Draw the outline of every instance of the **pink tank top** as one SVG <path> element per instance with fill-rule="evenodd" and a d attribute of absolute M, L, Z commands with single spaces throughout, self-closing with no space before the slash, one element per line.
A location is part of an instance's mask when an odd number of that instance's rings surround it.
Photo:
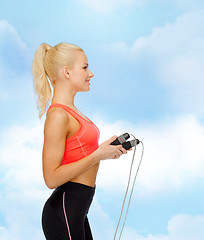
<path fill-rule="evenodd" d="M 57 103 L 54 103 L 49 107 L 48 112 L 50 108 L 56 107 L 60 107 L 67 111 L 69 113 L 80 123 L 80 127 L 78 131 L 72 136 L 70 138 L 66 139 L 65 146 L 64 157 L 63 155 L 62 165 L 67 164 L 78 161 L 79 160 L 85 157 L 95 151 L 99 146 L 98 142 L 100 134 L 99 130 L 95 124 L 90 120 L 87 118 L 89 120 L 87 120 L 81 116 L 76 112 L 68 106 Z"/>

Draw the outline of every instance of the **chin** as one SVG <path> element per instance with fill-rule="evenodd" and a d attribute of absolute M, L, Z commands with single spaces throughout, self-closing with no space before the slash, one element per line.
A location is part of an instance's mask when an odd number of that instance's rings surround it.
<path fill-rule="evenodd" d="M 90 91 L 90 87 L 88 88 L 79 90 L 79 92 L 86 92 Z"/>

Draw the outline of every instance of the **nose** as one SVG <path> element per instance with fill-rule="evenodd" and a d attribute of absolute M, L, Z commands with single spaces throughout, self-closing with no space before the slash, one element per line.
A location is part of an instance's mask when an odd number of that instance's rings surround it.
<path fill-rule="evenodd" d="M 90 78 L 94 77 L 94 75 L 89 69 L 89 76 Z"/>

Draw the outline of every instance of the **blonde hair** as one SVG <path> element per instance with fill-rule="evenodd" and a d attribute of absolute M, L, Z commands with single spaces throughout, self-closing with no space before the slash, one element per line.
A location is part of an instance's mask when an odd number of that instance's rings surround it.
<path fill-rule="evenodd" d="M 50 103 L 52 96 L 52 88 L 55 84 L 57 73 L 59 67 L 67 66 L 71 68 L 73 65 L 76 55 L 76 50 L 83 51 L 80 47 L 73 44 L 67 43 L 60 43 L 52 47 L 46 43 L 42 43 L 36 51 L 34 57 L 32 69 L 33 73 L 34 88 L 37 95 L 37 105 L 39 112 L 40 119 L 46 111 Z"/>

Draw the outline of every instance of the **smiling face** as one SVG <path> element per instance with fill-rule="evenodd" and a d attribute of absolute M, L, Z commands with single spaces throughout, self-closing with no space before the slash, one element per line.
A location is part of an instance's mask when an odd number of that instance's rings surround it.
<path fill-rule="evenodd" d="M 72 67 L 69 71 L 69 75 L 70 81 L 73 87 L 77 92 L 82 92 L 91 90 L 90 89 L 90 79 L 94 76 L 92 72 L 89 70 L 88 65 L 88 61 L 87 57 L 85 53 L 81 51 L 77 51 L 76 59 Z"/>

